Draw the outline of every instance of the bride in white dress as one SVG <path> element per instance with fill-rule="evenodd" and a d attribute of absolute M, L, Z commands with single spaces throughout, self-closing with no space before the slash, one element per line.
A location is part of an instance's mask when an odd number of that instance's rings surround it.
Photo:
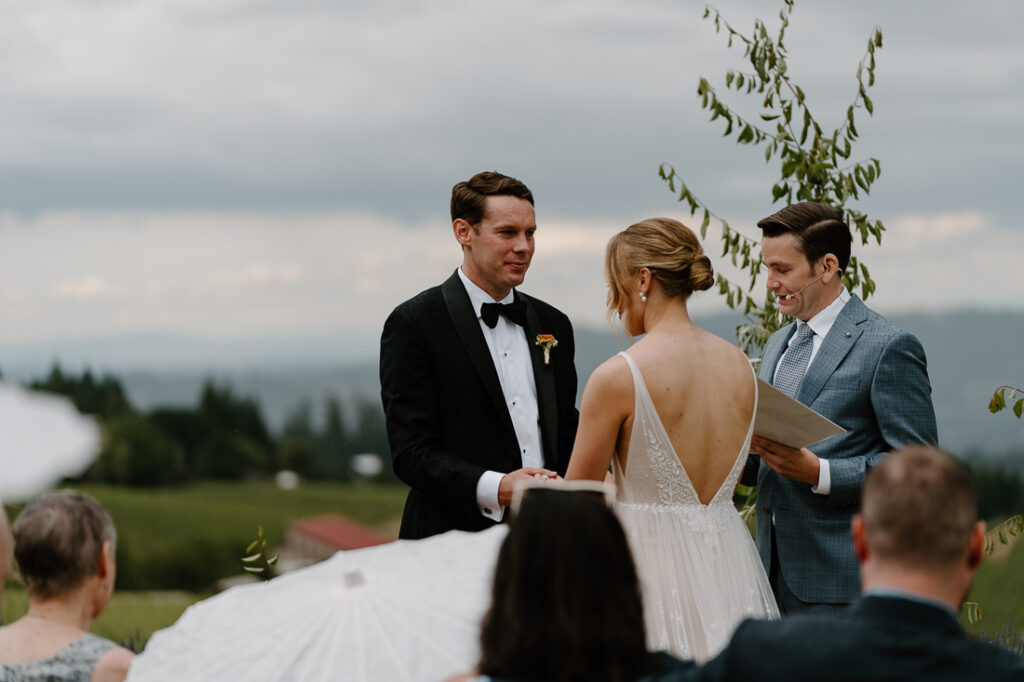
<path fill-rule="evenodd" d="M 586 386 L 582 400 L 578 433 L 566 478 L 604 480 L 611 465 L 617 492 L 616 510 L 625 528 L 640 575 L 649 649 L 668 651 L 681 658 L 705 661 L 724 647 L 735 627 L 745 618 L 777 618 L 779 612 L 753 542 L 731 499 L 744 465 L 752 433 L 757 401 L 757 381 L 747 358 L 736 347 L 693 324 L 686 303 L 692 292 L 710 288 L 714 281 L 711 265 L 694 233 L 674 219 L 654 218 L 635 224 L 612 238 L 607 247 L 605 273 L 609 286 L 609 315 L 617 313 L 627 334 L 644 337 L 594 370 Z"/>

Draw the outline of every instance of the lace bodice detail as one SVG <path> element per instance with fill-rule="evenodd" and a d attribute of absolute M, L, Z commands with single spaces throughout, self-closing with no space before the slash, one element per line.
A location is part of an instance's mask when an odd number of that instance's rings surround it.
<path fill-rule="evenodd" d="M 757 407 L 757 386 L 756 377 L 751 369 L 754 394 L 754 409 L 744 442 L 739 452 L 735 453 L 733 466 L 721 486 L 707 505 L 701 503 L 699 497 L 668 436 L 667 432 L 656 411 L 642 375 L 634 360 L 626 352 L 620 352 L 629 365 L 634 382 L 635 398 L 633 425 L 628 448 L 627 466 L 624 472 L 618 457 L 612 462 L 619 503 L 627 504 L 656 505 L 683 505 L 707 513 L 718 506 L 733 511 L 732 495 L 743 469 L 752 434 Z"/>
<path fill-rule="evenodd" d="M 757 381 L 751 368 L 755 407 L 741 449 L 735 453 L 711 453 L 716 456 L 733 457 L 730 470 L 708 504 L 703 505 L 658 416 L 638 366 L 628 354 L 621 353 L 629 365 L 634 382 L 635 400 L 633 423 L 624 470 L 619 459 L 612 460 L 617 489 L 616 511 L 626 532 L 641 581 L 648 649 L 666 650 L 685 660 L 707 661 L 724 647 L 737 624 L 747 618 L 777 618 L 779 614 L 768 579 L 749 533 L 732 502 L 732 494 L 746 461 L 757 407 Z"/>

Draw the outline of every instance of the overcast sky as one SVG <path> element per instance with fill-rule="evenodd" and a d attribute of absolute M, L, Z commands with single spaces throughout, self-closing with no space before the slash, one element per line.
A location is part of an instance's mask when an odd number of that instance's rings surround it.
<path fill-rule="evenodd" d="M 337 360 L 372 351 L 384 318 L 395 304 L 446 277 L 461 261 L 446 215 L 451 185 L 482 169 L 496 169 L 523 179 L 537 195 L 538 250 L 524 289 L 561 307 L 579 324 L 603 324 L 602 252 L 608 236 L 636 220 L 658 214 L 689 220 L 656 173 L 668 161 L 731 224 L 756 237 L 754 221 L 774 211 L 769 188 L 777 172 L 756 149 L 736 146 L 701 109 L 694 90 L 701 75 L 720 86 L 727 67 L 743 67 L 742 55 L 701 19 L 704 3 L 662 0 L 458 1 L 200 0 L 0 2 L 0 367 L 6 354 L 58 354 L 71 360 L 89 360 L 84 339 L 126 337 L 211 339 L 236 346 L 238 358 L 257 357 L 259 342 L 278 338 L 297 357 L 331 358 L 330 345 L 304 347 L 302 339 L 338 339 Z M 883 312 L 966 307 L 1024 309 L 1024 229 L 1020 216 L 1024 106 L 1024 4 L 1011 0 L 980 3 L 890 2 L 798 2 L 788 35 L 791 75 L 804 89 L 827 129 L 839 124 L 855 93 L 854 72 L 874 25 L 883 28 L 872 119 L 862 113 L 855 156 L 880 158 L 883 174 L 861 207 L 890 228 L 881 246 L 857 250 L 880 285 L 871 304 Z M 759 15 L 775 28 L 776 3 L 723 0 L 717 7 L 742 31 Z M 709 292 L 693 302 L 701 313 L 722 310 L 725 304 Z M 711 256 L 720 249 L 709 234 Z"/>

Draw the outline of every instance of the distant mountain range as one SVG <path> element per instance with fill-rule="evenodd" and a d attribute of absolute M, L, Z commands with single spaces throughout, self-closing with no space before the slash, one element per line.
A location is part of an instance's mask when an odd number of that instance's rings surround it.
<path fill-rule="evenodd" d="M 916 334 L 926 349 L 941 444 L 957 454 L 979 453 L 997 456 L 1017 450 L 1024 461 L 1024 424 L 1006 412 L 992 416 L 986 408 L 994 388 L 1002 384 L 1024 385 L 1024 312 L 961 311 L 949 313 L 908 313 L 888 316 L 892 322 Z M 121 356 L 121 362 L 96 362 L 94 367 L 113 367 L 113 373 L 122 380 L 134 405 L 144 410 L 161 405 L 194 405 L 203 381 L 210 377 L 258 400 L 271 427 L 277 430 L 302 401 L 312 404 L 315 415 L 326 397 L 334 395 L 352 409 L 356 400 L 378 401 L 379 392 L 376 362 L 364 336 L 359 339 L 365 360 L 334 364 L 314 359 L 302 364 L 285 362 L 288 347 L 316 348 L 315 358 L 329 357 L 331 342 L 327 337 L 311 340 L 275 339 L 277 351 L 257 366 L 245 367 L 232 363 L 227 342 L 222 342 L 207 369 L 188 368 L 179 361 L 162 366 L 160 358 L 172 358 L 170 350 L 151 352 L 149 369 L 116 369 L 142 366 L 143 350 L 131 357 Z M 610 329 L 577 328 L 577 360 L 580 388 L 597 365 L 626 346 Z M 740 320 L 734 315 L 697 316 L 699 325 L 727 339 L 734 339 L 733 331 Z M 38 362 L 35 367 L 0 357 L 3 374 L 20 378 L 42 375 Z M 94 347 L 110 349 L 125 343 L 137 348 L 140 338 L 93 340 Z M 153 351 L 155 345 L 167 344 L 167 338 L 153 337 L 141 345 Z M 175 344 L 189 343 L 189 339 L 170 339 Z M 199 348 L 203 342 L 192 341 Z"/>

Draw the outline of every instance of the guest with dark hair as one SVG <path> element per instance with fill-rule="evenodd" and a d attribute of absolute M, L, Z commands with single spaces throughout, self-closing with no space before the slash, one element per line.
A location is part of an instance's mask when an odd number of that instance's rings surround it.
<path fill-rule="evenodd" d="M 13 527 L 15 563 L 25 584 L 29 600 L 29 612 L 9 626 L 0 629 L 0 680 L 15 682 L 49 681 L 94 682 L 124 680 L 134 653 L 110 641 L 89 633 L 92 622 L 108 606 L 114 586 L 116 532 L 110 516 L 94 498 L 72 491 L 63 490 L 45 494 L 29 504 L 18 516 Z"/>
<path fill-rule="evenodd" d="M 526 487 L 519 510 L 500 550 L 494 576 L 493 601 L 482 625 L 479 677 L 465 676 L 457 679 L 528 682 L 654 682 L 664 675 L 693 667 L 665 653 L 649 653 L 646 649 L 643 611 L 637 574 L 622 526 L 605 500 L 602 484 L 578 482 L 569 484 L 551 484 Z"/>
<path fill-rule="evenodd" d="M 809 612 L 774 622 L 747 621 L 740 625 L 727 648 L 694 675 L 676 678 L 714 681 L 745 680 L 792 682 L 827 680 L 834 682 L 959 682 L 965 680 L 995 682 L 1024 680 L 1024 658 L 965 636 L 956 618 L 984 552 L 984 523 L 977 521 L 976 491 L 971 474 L 962 463 L 934 447 L 916 446 L 889 455 L 868 474 L 863 495 L 863 511 L 852 519 L 853 548 L 858 561 L 864 596 L 845 609 L 831 612 Z"/>

